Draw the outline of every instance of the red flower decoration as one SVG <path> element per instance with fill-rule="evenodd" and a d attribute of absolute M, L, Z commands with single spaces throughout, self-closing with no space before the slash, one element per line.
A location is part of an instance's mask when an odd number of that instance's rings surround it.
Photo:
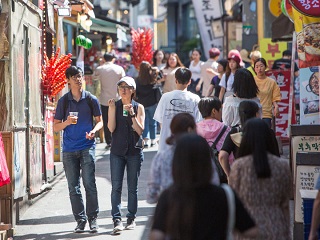
<path fill-rule="evenodd" d="M 152 62 L 153 52 L 152 42 L 153 38 L 153 30 L 144 28 L 140 29 L 139 27 L 136 31 L 133 27 L 131 30 L 132 38 L 132 63 L 138 70 L 142 61 L 147 61 L 150 63 Z"/>

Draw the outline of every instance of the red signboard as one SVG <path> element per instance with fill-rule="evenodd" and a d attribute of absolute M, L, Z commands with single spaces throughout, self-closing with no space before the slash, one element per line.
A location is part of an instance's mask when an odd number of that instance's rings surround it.
<path fill-rule="evenodd" d="M 289 126 L 289 120 L 291 117 L 291 124 L 295 124 L 295 117 L 293 109 L 293 101 L 290 101 L 290 84 L 291 72 L 288 70 L 270 70 L 265 74 L 275 80 L 280 88 L 281 96 L 281 100 L 278 104 L 279 107 L 280 117 L 279 117 L 275 119 L 276 123 L 276 135 L 279 136 L 284 139 L 289 138 L 288 132 Z"/>
<path fill-rule="evenodd" d="M 320 17 L 320 0 L 290 0 L 291 3 L 293 7 L 303 14 L 313 17 Z"/>

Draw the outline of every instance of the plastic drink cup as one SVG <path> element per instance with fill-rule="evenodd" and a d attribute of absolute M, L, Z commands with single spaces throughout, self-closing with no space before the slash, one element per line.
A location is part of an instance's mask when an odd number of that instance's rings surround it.
<path fill-rule="evenodd" d="M 78 112 L 69 112 L 69 114 L 72 118 L 72 124 L 77 124 L 78 114 Z"/>
<path fill-rule="evenodd" d="M 123 110 L 123 116 L 127 117 L 128 115 L 128 111 L 124 109 Z"/>

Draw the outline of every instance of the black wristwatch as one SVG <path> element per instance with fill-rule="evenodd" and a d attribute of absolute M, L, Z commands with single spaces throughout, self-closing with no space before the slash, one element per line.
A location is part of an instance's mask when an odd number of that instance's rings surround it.
<path fill-rule="evenodd" d="M 131 115 L 130 113 L 130 117 L 132 118 L 136 117 L 136 114 Z"/>

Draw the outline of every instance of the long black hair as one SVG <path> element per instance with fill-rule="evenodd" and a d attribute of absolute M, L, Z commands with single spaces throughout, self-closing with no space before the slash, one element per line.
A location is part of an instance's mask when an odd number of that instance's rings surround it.
<path fill-rule="evenodd" d="M 257 97 L 257 95 L 259 91 L 258 87 L 251 72 L 248 70 L 244 68 L 239 68 L 241 69 L 237 69 L 234 75 L 234 80 L 232 88 L 237 97 L 251 99 Z"/>
<path fill-rule="evenodd" d="M 276 143 L 275 135 L 273 132 L 263 120 L 258 118 L 253 118 L 246 121 L 243 130 L 242 138 L 240 146 L 238 153 L 238 157 L 241 157 L 249 155 L 253 155 L 253 162 L 256 174 L 258 178 L 270 178 L 271 174 L 270 166 L 268 160 L 268 153 L 278 156 L 280 156 L 278 147 Z"/>
<path fill-rule="evenodd" d="M 242 127 L 244 126 L 245 122 L 249 119 L 256 117 L 257 117 L 257 114 L 259 111 L 260 110 L 258 105 L 255 101 L 251 100 L 243 100 L 239 105 L 239 109 L 240 123 Z"/>
<path fill-rule="evenodd" d="M 186 134 L 178 139 L 173 158 L 172 167 L 173 182 L 172 186 L 168 189 L 169 193 L 169 199 L 168 214 L 166 218 L 166 233 L 173 239 L 180 239 L 189 240 L 193 239 L 193 233 L 196 209 L 196 189 L 209 185 L 213 174 L 211 158 L 210 152 L 210 148 L 206 140 L 200 136 L 195 134 Z"/>

